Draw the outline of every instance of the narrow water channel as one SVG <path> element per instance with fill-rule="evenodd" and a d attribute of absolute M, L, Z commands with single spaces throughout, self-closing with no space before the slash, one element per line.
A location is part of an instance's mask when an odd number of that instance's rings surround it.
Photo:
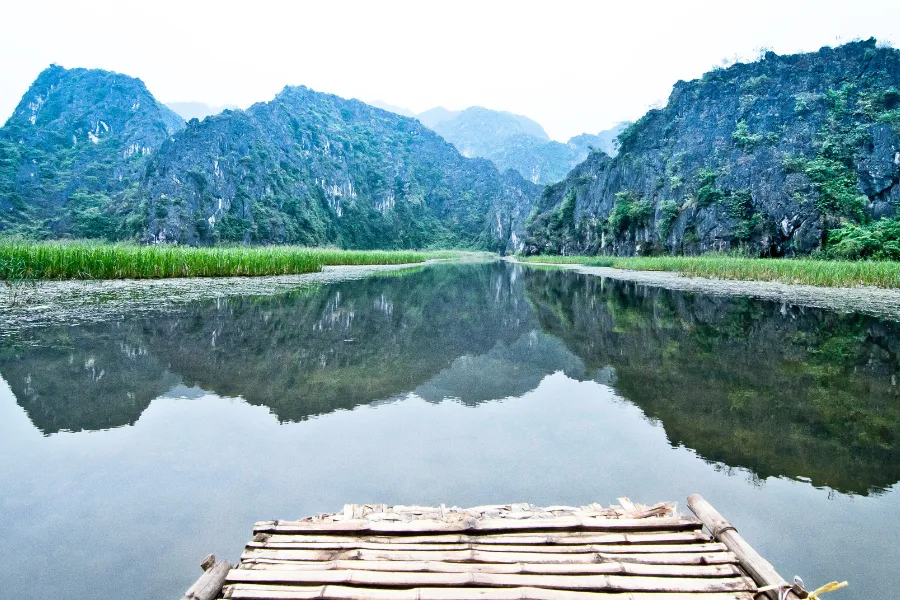
<path fill-rule="evenodd" d="M 889 598 L 900 583 L 900 524 L 900 387 L 900 324 L 889 321 L 740 298 L 713 297 L 648 287 L 555 269 L 488 263 L 437 265 L 347 281 L 303 286 L 277 295 L 210 298 L 165 311 L 123 314 L 90 324 L 23 328 L 0 341 L 0 560 L 3 567 L 0 596 L 22 600 L 126 597 L 142 600 L 178 597 L 199 574 L 198 562 L 209 552 L 235 560 L 256 521 L 339 510 L 345 503 L 455 504 L 461 506 L 520 501 L 542 504 L 610 503 L 624 494 L 639 502 L 684 501 L 690 492 L 701 492 L 788 578 L 798 573 L 813 587 L 836 578 L 852 581 L 843 599 Z"/>

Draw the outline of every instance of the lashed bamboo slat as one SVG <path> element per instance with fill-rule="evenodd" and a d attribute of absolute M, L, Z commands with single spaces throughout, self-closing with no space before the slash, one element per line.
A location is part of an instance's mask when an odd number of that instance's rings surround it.
<path fill-rule="evenodd" d="M 339 560 L 326 562 L 255 562 L 242 564 L 241 569 L 275 569 L 308 571 L 349 569 L 378 571 L 451 572 L 515 573 L 530 574 L 611 574 L 657 576 L 700 577 L 733 577 L 742 574 L 734 564 L 708 565 L 650 565 L 635 563 L 584 563 L 576 564 L 508 563 L 504 564 L 484 563 L 452 563 L 437 561 L 373 561 Z"/>
<path fill-rule="evenodd" d="M 337 542 L 283 543 L 267 541 L 268 542 L 249 542 L 246 548 L 304 550 L 350 550 L 354 549 L 369 550 L 439 551 L 454 550 L 476 550 L 488 552 L 546 552 L 549 546 L 531 545 L 503 545 L 468 543 L 456 544 L 391 544 L 360 542 Z M 553 553 L 585 553 L 589 552 L 612 553 L 654 553 L 677 552 L 713 552 L 726 551 L 727 547 L 721 543 L 698 543 L 696 544 L 646 544 L 624 545 L 610 544 L 572 545 L 561 544 L 550 546 Z"/>
<path fill-rule="evenodd" d="M 329 533 L 348 532 L 361 533 L 365 532 L 380 533 L 468 532 L 485 531 L 579 529 L 586 531 L 673 530 L 692 530 L 702 528 L 702 523 L 697 519 L 682 517 L 655 517 L 640 519 L 615 519 L 592 517 L 566 516 L 551 518 L 509 519 L 480 519 L 471 518 L 453 522 L 425 519 L 409 521 L 378 521 L 358 520 L 336 521 L 270 521 L 258 522 L 254 528 L 254 532 L 275 533 Z"/>
<path fill-rule="evenodd" d="M 515 532 L 496 534 L 487 533 L 475 535 L 463 534 L 449 534 L 394 536 L 367 536 L 304 534 L 279 534 L 257 533 L 253 541 L 258 542 L 285 543 L 354 542 L 391 544 L 444 543 L 452 544 L 473 543 L 526 545 L 587 544 L 627 544 L 685 543 L 708 542 L 712 540 L 711 536 L 700 530 L 691 531 L 645 531 L 622 533 L 601 533 L 578 531 L 568 531 L 561 533 L 546 533 L 542 534 Z"/>
<path fill-rule="evenodd" d="M 248 549 L 242 555 L 242 560 L 266 559 L 288 561 L 375 560 L 426 561 L 505 563 L 574 563 L 629 562 L 649 564 L 721 564 L 737 562 L 735 556 L 728 552 L 704 552 L 634 553 L 555 553 L 553 548 L 549 548 L 544 552 L 511 553 L 507 552 L 489 552 L 474 550 L 417 551 L 385 550 L 349 550 L 345 551 Z"/>
<path fill-rule="evenodd" d="M 398 589 L 378 589 L 338 586 L 294 587 L 238 584 L 228 587 L 224 597 L 236 600 L 310 600 L 314 599 L 333 600 L 753 600 L 753 594 L 746 592 L 704 594 L 701 598 L 692 593 L 603 593 L 535 588 L 424 588 Z"/>
<path fill-rule="evenodd" d="M 573 576 L 517 574 L 475 573 L 471 572 L 461 573 L 386 572 L 376 571 L 352 570 L 299 571 L 289 570 L 256 570 L 234 569 L 229 573 L 227 581 L 231 583 L 272 583 L 302 585 L 343 584 L 370 587 L 459 587 L 468 586 L 491 587 L 537 587 L 564 590 L 632 592 L 637 591 L 699 593 L 755 591 L 757 586 L 748 578 L 742 577 L 721 578 L 717 579 L 607 575 L 577 575 Z"/>

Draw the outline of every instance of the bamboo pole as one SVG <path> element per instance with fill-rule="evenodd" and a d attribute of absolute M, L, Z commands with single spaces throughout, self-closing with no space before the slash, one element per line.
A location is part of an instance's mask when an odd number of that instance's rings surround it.
<path fill-rule="evenodd" d="M 183 595 L 182 600 L 213 600 L 218 597 L 223 587 L 229 572 L 233 567 L 226 561 L 216 561 L 215 555 L 209 555 L 200 566 L 206 570 L 200 577 Z"/>
<path fill-rule="evenodd" d="M 351 550 L 355 549 L 387 551 L 395 550 L 406 551 L 444 551 L 477 550 L 487 552 L 521 552 L 586 553 L 590 552 L 611 553 L 662 553 L 673 552 L 677 553 L 698 552 L 708 553 L 726 551 L 727 547 L 723 543 L 665 544 L 589 544 L 585 545 L 565 544 L 543 545 L 510 545 L 467 543 L 455 544 L 397 544 L 375 543 L 359 541 L 353 542 L 279 542 L 268 541 L 264 542 L 249 542 L 246 547 L 252 549 L 315 550 Z"/>
<path fill-rule="evenodd" d="M 332 585 L 308 587 L 293 587 L 246 584 L 235 584 L 226 588 L 224 598 L 238 600 L 307 600 L 318 599 L 341 600 L 577 600 L 696 600 L 697 595 L 690 593 L 604 593 L 534 588 L 438 588 L 378 589 Z M 702 600 L 753 600 L 753 596 L 748 592 L 705 593 Z"/>
<path fill-rule="evenodd" d="M 330 521 L 265 521 L 256 523 L 254 533 L 293 533 L 298 534 L 344 532 L 398 533 L 423 533 L 430 532 L 453 533 L 486 531 L 516 531 L 565 529 L 579 529 L 587 531 L 670 530 L 680 531 L 698 529 L 703 525 L 695 519 L 680 517 L 652 517 L 632 519 L 622 519 L 595 517 L 564 516 L 552 518 L 507 519 L 481 519 L 471 518 L 456 522 L 449 522 L 426 519 L 407 521 L 382 521 L 352 520 Z"/>
<path fill-rule="evenodd" d="M 473 550 L 427 551 L 364 550 L 329 551 L 325 550 L 291 550 L 247 549 L 242 554 L 241 561 L 266 560 L 293 561 L 371 560 L 428 561 L 502 563 L 586 563 L 621 562 L 651 564 L 692 564 L 703 565 L 736 563 L 735 554 L 726 551 L 706 553 L 701 552 L 667 553 L 555 553 L 551 547 L 545 552 L 511 553 L 507 552 L 488 552 Z"/>
<path fill-rule="evenodd" d="M 759 587 L 788 585 L 786 581 L 780 576 L 772 564 L 765 560 L 711 504 L 698 494 L 692 494 L 688 499 L 688 506 L 712 534 L 713 538 L 722 542 L 737 557 L 738 563 L 753 579 Z M 784 600 L 802 600 L 795 590 L 791 589 Z M 778 590 L 772 590 L 765 593 L 773 600 L 778 600 Z"/>
<path fill-rule="evenodd" d="M 241 569 L 260 570 L 316 571 L 331 570 L 368 570 L 372 571 L 452 573 L 469 572 L 519 574 L 552 574 L 556 575 L 605 574 L 689 577 L 734 577 L 742 574 L 735 564 L 706 565 L 670 565 L 608 562 L 602 563 L 583 563 L 565 564 L 543 563 L 451 563 L 439 561 L 383 561 L 373 560 L 367 561 L 353 560 L 270 562 L 262 560 L 241 563 Z"/>
<path fill-rule="evenodd" d="M 522 545 L 633 544 L 710 542 L 712 537 L 700 529 L 691 531 L 644 531 L 621 533 L 570 531 L 558 533 L 526 533 L 512 532 L 500 534 L 444 534 L 395 536 L 323 534 L 283 534 L 257 533 L 252 541 L 259 543 L 321 543 L 360 542 L 390 544 L 428 544 L 447 543 L 451 544 L 470 543 Z"/>
<path fill-rule="evenodd" d="M 568 575 L 504 574 L 464 572 L 457 573 L 405 572 L 391 572 L 356 570 L 330 570 L 318 571 L 233 569 L 228 576 L 228 583 L 288 584 L 302 586 L 339 584 L 366 587 L 463 587 L 470 586 L 496 588 L 503 587 L 530 587 L 563 590 L 632 592 L 708 593 L 725 592 L 752 592 L 757 589 L 752 580 L 744 576 L 724 578 L 712 578 L 629 576 L 598 574 Z"/>

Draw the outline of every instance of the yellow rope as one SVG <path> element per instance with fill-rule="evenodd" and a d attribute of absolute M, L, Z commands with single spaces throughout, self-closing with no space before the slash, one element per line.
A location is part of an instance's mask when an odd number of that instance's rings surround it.
<path fill-rule="evenodd" d="M 807 598 L 811 600 L 821 600 L 818 595 L 842 589 L 850 584 L 846 581 L 840 582 L 834 581 L 817 588 L 815 591 L 809 593 Z M 787 594 L 792 588 L 791 584 L 785 583 L 777 585 L 771 585 L 756 589 L 758 594 L 773 590 L 779 590 L 779 598 L 786 598 Z"/>
<path fill-rule="evenodd" d="M 840 582 L 834 581 L 820 587 L 814 591 L 809 594 L 809 598 L 815 600 L 820 600 L 818 595 L 834 591 L 848 586 L 849 585 L 847 581 Z"/>

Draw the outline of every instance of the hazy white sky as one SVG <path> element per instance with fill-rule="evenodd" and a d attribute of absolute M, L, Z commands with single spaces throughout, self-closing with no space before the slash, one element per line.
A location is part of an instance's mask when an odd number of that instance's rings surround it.
<path fill-rule="evenodd" d="M 847 0 L 723 2 L 691 0 L 600 2 L 556 0 L 544 2 L 432 1 L 225 1 L 33 0 L 6 4 L 0 10 L 4 25 L 0 43 L 0 119 L 5 121 L 37 74 L 52 62 L 68 67 L 97 67 L 140 77 L 159 100 L 247 105 L 271 99 L 285 84 L 304 84 L 316 90 L 367 100 L 378 100 L 420 111 L 439 105 L 455 109 L 476 105 L 523 114 L 540 122 L 555 140 L 604 129 L 618 121 L 638 118 L 650 106 L 666 99 L 675 80 L 696 78 L 728 57 L 754 58 L 762 46 L 780 53 L 812 50 L 861 37 L 873 37 L 900 47 L 900 29 L 895 0 Z"/>

